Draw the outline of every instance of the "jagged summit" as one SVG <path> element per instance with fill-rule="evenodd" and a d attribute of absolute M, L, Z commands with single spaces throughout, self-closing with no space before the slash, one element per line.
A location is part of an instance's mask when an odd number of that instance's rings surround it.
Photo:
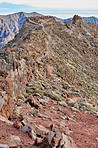
<path fill-rule="evenodd" d="M 83 23 L 82 17 L 78 16 L 79 15 L 74 15 L 73 18 L 66 22 L 65 21 L 66 25 L 69 25 L 67 26 L 71 27 L 75 24 L 78 25 L 82 23 Z"/>
<path fill-rule="evenodd" d="M 76 15 L 74 15 L 72 19 L 74 25 L 77 21 L 81 21 L 82 23 L 82 18 L 80 16 Z"/>

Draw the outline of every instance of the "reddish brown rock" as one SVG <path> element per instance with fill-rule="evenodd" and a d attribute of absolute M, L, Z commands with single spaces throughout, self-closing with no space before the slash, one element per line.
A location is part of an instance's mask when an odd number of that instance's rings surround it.
<path fill-rule="evenodd" d="M 14 135 L 8 135 L 6 136 L 2 137 L 4 136 L 0 137 L 0 144 L 4 144 L 8 145 L 9 148 L 16 147 L 17 148 L 21 148 L 22 146 L 21 141 L 19 137 Z"/>

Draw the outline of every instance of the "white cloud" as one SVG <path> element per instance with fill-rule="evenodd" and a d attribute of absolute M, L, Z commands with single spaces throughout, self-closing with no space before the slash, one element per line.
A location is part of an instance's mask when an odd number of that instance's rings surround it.
<path fill-rule="evenodd" d="M 60 8 L 65 9 L 98 9 L 98 0 L 19 0 L 15 1 L 11 0 L 0 0 L 0 2 L 6 2 L 21 4 L 28 4 L 34 6 L 48 8 L 57 8 L 62 9 Z"/>

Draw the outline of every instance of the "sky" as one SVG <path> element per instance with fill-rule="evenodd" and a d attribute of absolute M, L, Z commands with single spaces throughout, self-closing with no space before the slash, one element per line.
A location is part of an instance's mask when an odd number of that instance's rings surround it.
<path fill-rule="evenodd" d="M 53 8 L 60 9 L 98 9 L 98 0 L 14 0 L 16 1 L 12 0 L 0 0 L 0 2 L 7 2 L 15 4 L 26 4 L 38 7 L 48 8 L 52 8 L 53 10 Z"/>
<path fill-rule="evenodd" d="M 5 2 L 15 4 L 22 4 L 21 6 L 17 6 L 16 5 L 9 7 L 11 6 L 8 6 L 8 3 L 6 8 L 2 8 L 2 5 L 0 8 L 0 15 L 4 15 L 13 13 L 18 12 L 33 12 L 35 11 L 42 14 L 46 15 L 50 15 L 59 17 L 64 19 L 67 18 L 72 17 L 76 14 L 82 16 L 80 17 L 85 17 L 94 16 L 98 18 L 98 0 L 0 0 L 0 3 Z M 22 6 L 24 4 L 28 5 L 28 7 L 26 6 L 27 7 Z M 31 6 L 33 7 L 30 7 Z"/>

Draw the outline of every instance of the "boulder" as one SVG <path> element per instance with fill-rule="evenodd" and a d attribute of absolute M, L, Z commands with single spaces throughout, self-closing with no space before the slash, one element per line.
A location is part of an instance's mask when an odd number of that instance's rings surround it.
<path fill-rule="evenodd" d="M 45 148 L 45 147 L 50 148 L 77 148 L 77 147 L 74 142 L 72 138 L 70 136 L 66 135 L 63 133 L 62 134 L 59 130 L 54 132 L 50 131 L 48 134 L 47 136 L 46 134 L 46 138 L 45 136 L 41 143 L 38 144 L 39 146 Z"/>
<path fill-rule="evenodd" d="M 7 144 L 0 144 L 0 148 L 9 148 Z"/>
<path fill-rule="evenodd" d="M 42 137 L 46 137 L 44 136 L 48 134 L 47 133 L 50 131 L 44 127 L 45 126 L 39 125 L 37 126 L 36 124 L 35 132 L 36 134 Z"/>
<path fill-rule="evenodd" d="M 0 137 L 0 145 L 3 146 L 5 147 L 0 147 L 1 148 L 21 148 L 22 146 L 21 141 L 19 137 L 14 135 L 8 135 L 6 136 L 2 137 L 4 136 Z"/>

